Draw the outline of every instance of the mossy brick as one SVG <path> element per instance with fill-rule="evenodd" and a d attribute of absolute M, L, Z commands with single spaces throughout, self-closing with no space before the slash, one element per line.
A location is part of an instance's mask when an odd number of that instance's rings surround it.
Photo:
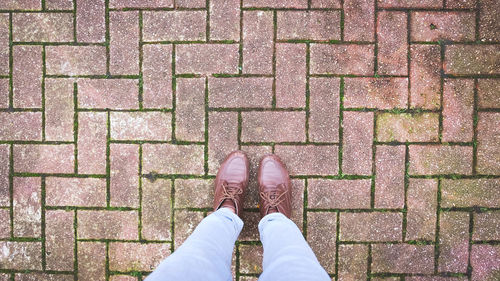
<path fill-rule="evenodd" d="M 340 11 L 325 11 L 316 10 L 312 11 L 277 11 L 277 39 L 280 40 L 302 40 L 306 39 L 313 40 L 340 40 Z"/>
<path fill-rule="evenodd" d="M 243 46 L 242 54 L 243 58 L 242 67 L 242 72 L 245 74 L 271 74 L 273 70 L 272 57 L 273 59 L 273 48 L 274 44 L 273 39 L 274 34 L 273 11 L 244 11 L 243 14 L 242 40 Z"/>
<path fill-rule="evenodd" d="M 396 11 L 382 11 L 377 13 L 377 28 L 378 50 L 377 56 L 378 62 L 378 73 L 384 75 L 408 75 L 408 65 L 407 30 L 407 13 Z M 365 17 L 359 17 L 359 19 L 363 19 Z"/>
<path fill-rule="evenodd" d="M 143 244 L 135 242 L 113 242 L 109 244 L 109 269 L 112 271 L 128 272 L 139 271 L 153 271 L 163 259 L 167 257 L 170 253 L 170 244 L 166 243 L 151 243 Z"/>
<path fill-rule="evenodd" d="M 145 42 L 156 41 L 196 41 L 205 40 L 206 34 L 206 23 L 207 15 L 206 11 L 147 11 L 143 13 L 143 39 Z"/>
<path fill-rule="evenodd" d="M 344 108 L 366 108 L 385 109 L 406 108 L 408 101 L 408 78 L 393 77 L 389 78 L 373 78 L 347 77 L 343 79 L 345 84 L 344 93 Z"/>
<path fill-rule="evenodd" d="M 409 145 L 409 152 L 410 161 L 409 172 L 410 175 L 428 175 L 451 174 L 459 174 L 468 175 L 472 174 L 472 165 L 473 159 L 472 152 L 472 147 L 453 145 L 455 146 L 441 145 Z"/>
<path fill-rule="evenodd" d="M 441 95 L 440 94 L 441 88 L 440 84 L 441 78 L 440 72 L 442 67 L 441 58 L 441 47 L 436 45 L 426 45 L 412 44 L 410 47 L 410 100 L 410 108 L 435 109 L 439 109 L 441 105 L 440 99 Z"/>
<path fill-rule="evenodd" d="M 347 0 L 343 2 L 344 14 L 344 41 L 364 41 L 373 42 L 375 34 L 375 1 L 369 0 Z"/>
<path fill-rule="evenodd" d="M 377 115 L 376 126 L 376 140 L 383 142 L 390 142 L 394 141 L 403 142 L 437 142 L 439 139 L 439 114 L 430 112 L 418 113 L 398 113 L 382 112 Z"/>
<path fill-rule="evenodd" d="M 304 107 L 306 102 L 306 85 L 307 81 L 306 77 L 307 73 L 306 50 L 306 44 L 279 43 L 275 45 L 276 67 L 275 89 L 276 95 L 276 107 L 280 108 L 297 107 Z"/>
<path fill-rule="evenodd" d="M 480 178 L 478 179 L 443 179 L 441 185 L 442 190 L 441 201 L 441 208 L 458 207 L 483 207 L 496 208 L 500 207 L 500 180 L 496 179 Z"/>
<path fill-rule="evenodd" d="M 142 226 L 141 230 L 142 238 L 148 240 L 172 240 L 171 228 L 172 219 L 171 202 L 171 193 L 172 187 L 171 180 L 167 179 L 157 179 L 152 182 L 148 179 L 144 178 L 142 180 Z"/>
<path fill-rule="evenodd" d="M 105 210 L 107 211 L 99 210 L 81 210 L 77 212 L 77 237 L 80 239 L 120 239 L 129 240 L 138 239 L 138 224 L 139 220 L 137 211 L 119 211 Z"/>
<path fill-rule="evenodd" d="M 472 238 L 475 241 L 483 241 L 500 240 L 500 211 L 488 211 L 490 212 L 478 213 L 474 213 L 474 222 Z"/>
<path fill-rule="evenodd" d="M 355 180 L 347 180 L 317 179 L 308 179 L 308 208 L 321 209 L 366 209 L 370 208 L 371 188 L 371 179 Z"/>
<path fill-rule="evenodd" d="M 343 244 L 339 245 L 338 252 L 338 274 L 339 280 L 361 280 L 367 277 L 368 245 L 362 244 Z"/>
<path fill-rule="evenodd" d="M 13 41 L 28 42 L 69 42 L 73 41 L 73 15 L 69 13 L 14 13 L 12 20 L 12 29 Z"/>
<path fill-rule="evenodd" d="M 475 12 L 457 12 L 441 11 L 431 12 L 417 11 L 411 13 L 410 32 L 410 37 L 411 41 L 433 42 L 442 40 L 457 42 L 469 42 L 475 40 Z"/>

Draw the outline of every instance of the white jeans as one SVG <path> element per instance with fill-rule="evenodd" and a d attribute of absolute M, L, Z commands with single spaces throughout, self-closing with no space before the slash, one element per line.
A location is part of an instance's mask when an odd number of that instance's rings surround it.
<path fill-rule="evenodd" d="M 243 226 L 243 221 L 229 209 L 221 208 L 204 219 L 189 237 L 173 254 L 168 257 L 147 277 L 146 281 L 168 281 L 172 280 L 195 281 L 232 281 L 231 268 L 231 263 L 233 248 Z M 263 272 L 258 280 L 267 281 L 292 281 L 296 280 L 307 281 L 325 281 L 331 279 L 319 263 L 313 252 L 303 237 L 297 226 L 289 219 L 281 213 L 273 213 L 262 218 L 259 224 L 260 237 L 264 248 L 263 267 Z"/>

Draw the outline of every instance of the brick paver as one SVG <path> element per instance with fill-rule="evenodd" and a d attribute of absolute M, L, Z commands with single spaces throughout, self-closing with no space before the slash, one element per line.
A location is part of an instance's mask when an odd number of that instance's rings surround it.
<path fill-rule="evenodd" d="M 492 0 L 158 0 L 2 0 L 0 8 L 0 280 L 55 281 L 77 280 L 142 281 L 162 259 L 176 250 L 211 209 L 215 174 L 225 155 L 238 148 L 247 152 L 251 162 L 250 182 L 243 218 L 246 223 L 233 256 L 234 281 L 256 281 L 260 273 L 263 250 L 258 240 L 258 186 L 255 181 L 259 160 L 264 154 L 275 153 L 283 159 L 293 179 L 293 217 L 332 280 L 415 281 L 495 281 L 500 279 L 500 1 Z"/>

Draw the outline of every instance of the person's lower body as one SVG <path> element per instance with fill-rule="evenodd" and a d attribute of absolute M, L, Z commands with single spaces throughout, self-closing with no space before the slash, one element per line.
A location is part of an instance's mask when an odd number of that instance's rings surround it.
<path fill-rule="evenodd" d="M 147 281 L 165 281 L 174 280 L 197 281 L 201 280 L 212 281 L 223 281 L 232 280 L 231 269 L 231 260 L 235 242 L 243 226 L 242 220 L 235 214 L 227 208 L 221 208 L 204 219 L 179 249 L 166 259 L 148 276 Z M 308 281 L 321 281 L 332 280 L 321 266 L 296 225 L 282 213 L 273 213 L 263 217 L 259 224 L 260 237 L 264 248 L 263 271 L 259 279 L 263 281 L 295 280 Z"/>

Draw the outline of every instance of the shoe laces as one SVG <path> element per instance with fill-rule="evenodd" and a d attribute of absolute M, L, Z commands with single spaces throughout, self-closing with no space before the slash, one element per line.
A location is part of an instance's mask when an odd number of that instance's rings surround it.
<path fill-rule="evenodd" d="M 281 184 L 275 187 L 277 189 L 266 192 L 260 192 L 260 196 L 269 204 L 268 208 L 276 208 L 277 210 L 278 205 L 282 203 L 286 198 L 283 196 L 289 191 L 284 188 L 282 189 L 279 188 L 284 186 Z"/>
<path fill-rule="evenodd" d="M 242 184 L 243 183 L 230 183 L 226 181 L 224 181 L 222 185 L 222 191 L 223 191 L 221 200 L 229 199 L 235 201 L 236 203 L 236 197 L 241 194 L 243 193 Z"/>

